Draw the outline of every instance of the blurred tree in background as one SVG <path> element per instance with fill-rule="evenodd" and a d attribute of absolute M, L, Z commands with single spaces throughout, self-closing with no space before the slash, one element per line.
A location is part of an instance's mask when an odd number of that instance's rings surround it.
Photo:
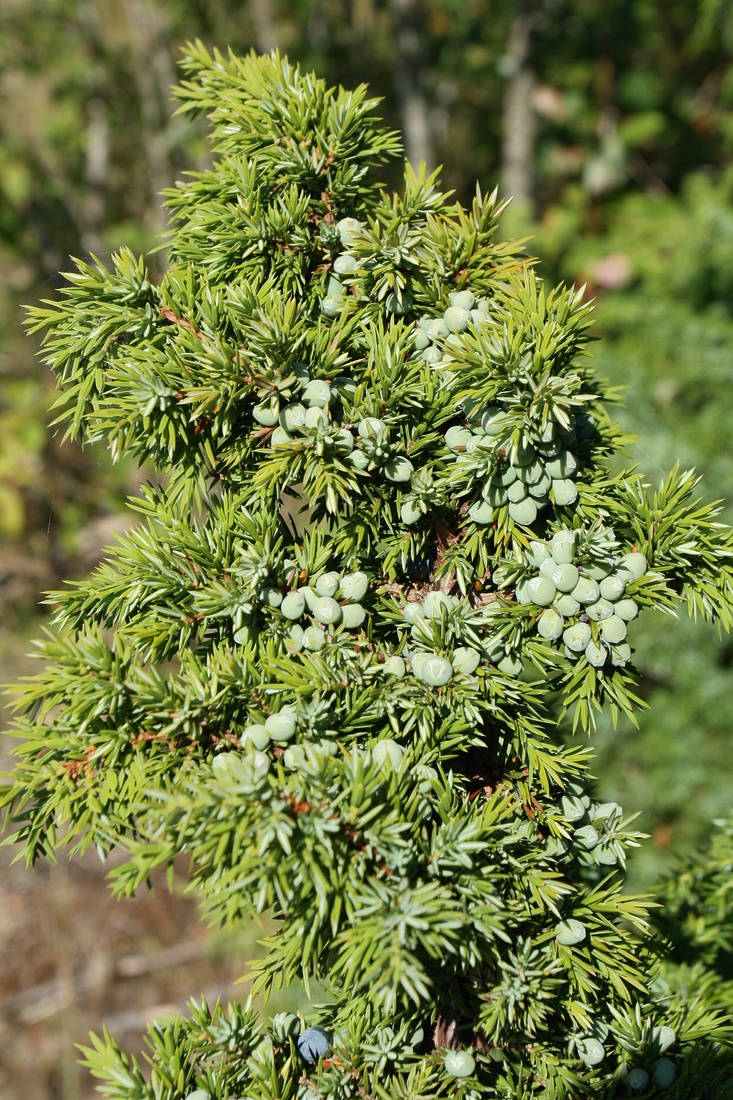
<path fill-rule="evenodd" d="M 189 165 L 206 166 L 205 144 L 171 117 L 169 94 L 183 42 L 198 36 L 213 47 L 281 51 L 333 83 L 368 84 L 387 123 L 403 132 L 409 158 L 444 165 L 443 182 L 467 203 L 477 183 L 516 196 L 506 216 L 508 231 L 531 235 L 546 278 L 584 284 L 596 302 L 596 366 L 611 382 L 630 388 L 622 427 L 640 435 L 644 470 L 652 482 L 677 459 L 704 472 L 707 491 L 733 501 L 729 395 L 733 361 L 733 5 L 730 0 L 5 0 L 0 7 L 0 623 L 0 657 L 12 667 L 42 594 L 66 576 L 85 574 L 120 525 L 120 502 L 138 483 L 134 468 L 111 466 L 104 451 L 83 451 L 49 432 L 51 390 L 31 339 L 22 330 L 23 306 L 54 295 L 69 256 L 107 255 L 124 242 L 140 253 L 154 248 L 164 223 L 158 195 Z M 633 873 L 645 885 L 669 864 L 670 853 L 693 847 L 731 804 L 728 712 L 733 654 L 710 628 L 686 623 L 671 642 L 663 620 L 638 653 L 654 718 L 610 737 L 600 730 L 604 782 L 600 794 L 643 812 L 638 825 L 655 836 Z"/>

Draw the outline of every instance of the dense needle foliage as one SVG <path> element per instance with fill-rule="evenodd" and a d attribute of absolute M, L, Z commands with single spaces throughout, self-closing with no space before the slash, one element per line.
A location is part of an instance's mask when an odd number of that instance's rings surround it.
<path fill-rule="evenodd" d="M 61 300 L 33 312 L 60 387 L 59 418 L 69 433 L 153 465 L 162 477 L 130 503 L 141 518 L 90 578 L 54 594 L 57 629 L 40 647 L 44 669 L 21 690 L 19 763 L 4 796 L 10 830 L 31 861 L 67 847 L 127 853 L 112 882 L 120 894 L 143 888 L 151 870 L 185 853 L 210 920 L 230 924 L 271 913 L 278 927 L 256 969 L 255 991 L 317 978 L 332 998 L 309 1015 L 260 1020 L 251 1007 L 192 1004 L 190 1016 L 153 1025 L 146 1073 L 105 1034 L 84 1054 L 105 1096 L 128 1100 L 308 1098 L 665 1096 L 695 1100 L 733 1096 L 727 1052 L 729 990 L 699 962 L 689 969 L 664 959 L 666 940 L 650 933 L 646 900 L 622 893 L 626 851 L 640 840 L 618 804 L 594 801 L 586 733 L 600 708 L 632 716 L 639 705 L 631 644 L 641 612 L 687 610 L 730 627 L 733 617 L 733 536 L 697 498 L 695 474 L 675 469 L 655 488 L 617 462 L 624 439 L 606 408 L 613 398 L 585 355 L 591 313 L 581 290 L 546 288 L 520 246 L 497 235 L 502 205 L 478 191 L 470 210 L 451 202 L 436 177 L 406 169 L 402 192 L 386 195 L 377 179 L 380 166 L 399 155 L 399 140 L 380 126 L 365 90 L 333 90 L 280 59 L 211 55 L 195 44 L 185 63 L 181 110 L 210 115 L 216 160 L 211 170 L 185 178 L 167 197 L 172 217 L 167 273 L 155 286 L 141 260 L 122 250 L 111 265 L 79 263 Z"/>

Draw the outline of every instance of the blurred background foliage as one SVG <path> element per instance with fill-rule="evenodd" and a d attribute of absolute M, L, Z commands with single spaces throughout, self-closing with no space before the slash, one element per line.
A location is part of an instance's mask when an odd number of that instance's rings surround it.
<path fill-rule="evenodd" d="M 703 495 L 727 500 L 722 517 L 733 522 L 733 0 L 3 0 L 0 13 L 0 653 L 5 682 L 17 676 L 29 638 L 38 628 L 42 592 L 90 569 L 126 518 L 123 503 L 140 476 L 130 465 L 114 467 L 102 450 L 82 451 L 51 432 L 53 383 L 35 356 L 36 342 L 23 331 L 23 307 L 56 294 L 70 255 L 107 257 L 124 243 L 143 253 L 154 248 L 166 220 L 158 196 L 186 170 L 207 166 L 205 131 L 174 115 L 170 94 L 181 49 L 192 37 L 235 52 L 280 50 L 333 83 L 368 83 L 390 125 L 402 131 L 409 160 L 443 165 L 443 183 L 468 203 L 477 184 L 515 197 L 504 219 L 506 234 L 529 236 L 546 279 L 585 285 L 597 308 L 595 362 L 600 373 L 627 390 L 619 420 L 640 438 L 633 457 L 653 482 L 676 460 L 704 474 Z M 600 796 L 620 800 L 652 837 L 632 867 L 631 884 L 645 887 L 704 840 L 712 820 L 731 810 L 733 642 L 694 622 L 670 633 L 663 620 L 648 628 L 637 644 L 643 695 L 651 707 L 639 729 L 598 730 Z M 77 1097 L 75 1071 L 58 1069 L 46 1093 L 25 1085 L 27 1097 Z M 18 923 L 2 934 L 13 952 Z M 150 263 L 160 271 L 165 254 L 157 252 Z"/>

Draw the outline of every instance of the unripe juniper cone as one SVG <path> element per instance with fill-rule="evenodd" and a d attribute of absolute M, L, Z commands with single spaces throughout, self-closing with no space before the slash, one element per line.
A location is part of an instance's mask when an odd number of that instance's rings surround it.
<path fill-rule="evenodd" d="M 320 982 L 328 997 L 270 1021 L 250 1000 L 212 1007 L 194 999 L 186 1014 L 156 1022 L 147 1037 L 153 1080 L 107 1036 L 93 1038 L 82 1054 L 104 1094 L 119 1100 L 158 1096 L 379 1098 L 578 1098 L 668 1094 L 677 1100 L 732 1097 L 723 1045 L 730 1033 L 707 962 L 681 971 L 650 927 L 647 902 L 623 891 L 627 854 L 642 841 L 619 805 L 594 800 L 589 733 L 600 710 L 628 722 L 640 704 L 633 650 L 648 613 L 688 611 L 730 627 L 733 611 L 730 531 L 697 496 L 695 475 L 677 468 L 649 487 L 623 456 L 631 444 L 614 421 L 587 348 L 592 309 L 581 289 L 547 286 L 523 248 L 500 230 L 504 201 L 480 187 L 467 208 L 442 191 L 439 175 L 404 166 L 404 184 L 392 195 L 379 181 L 401 158 L 399 138 L 381 124 L 365 89 L 332 88 L 281 58 L 211 54 L 198 42 L 188 48 L 178 95 L 183 113 L 210 117 L 213 165 L 180 181 L 168 194 L 167 273 L 155 284 L 144 261 L 123 248 L 109 263 L 78 262 L 59 298 L 31 311 L 59 385 L 58 416 L 69 434 L 139 461 L 155 476 L 129 504 L 138 519 L 90 578 L 54 593 L 55 627 L 40 647 L 41 671 L 21 689 L 18 732 L 25 740 L 3 796 L 6 830 L 32 863 L 60 848 L 120 852 L 111 878 L 119 895 L 145 889 L 154 867 L 185 867 L 209 919 L 236 931 L 258 916 L 271 922 L 264 955 L 253 966 L 252 996 L 295 982 Z"/>

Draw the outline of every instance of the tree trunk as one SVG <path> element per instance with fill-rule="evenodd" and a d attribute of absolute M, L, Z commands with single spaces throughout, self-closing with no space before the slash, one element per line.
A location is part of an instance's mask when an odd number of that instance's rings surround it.
<path fill-rule="evenodd" d="M 272 0 L 250 0 L 249 8 L 254 31 L 255 45 L 258 52 L 264 54 L 271 54 L 278 46 L 273 17 L 273 7 Z"/>
<path fill-rule="evenodd" d="M 389 0 L 395 22 L 397 49 L 397 60 L 395 86 L 401 112 L 407 159 L 415 169 L 423 160 L 431 170 L 435 161 L 432 142 L 429 106 L 425 90 L 428 85 L 429 69 L 422 30 L 427 18 L 422 0 Z"/>
<path fill-rule="evenodd" d="M 508 77 L 504 100 L 502 168 L 501 176 L 503 193 L 507 197 L 512 197 L 516 206 L 532 211 L 535 194 L 535 153 L 537 121 L 533 102 L 536 80 L 531 61 L 531 43 L 533 23 L 529 0 L 517 0 L 507 45 Z"/>

